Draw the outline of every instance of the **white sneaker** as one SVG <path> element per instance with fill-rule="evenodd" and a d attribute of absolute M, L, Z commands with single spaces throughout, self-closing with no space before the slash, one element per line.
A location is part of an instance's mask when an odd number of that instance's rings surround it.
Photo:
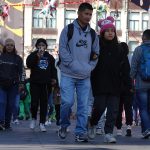
<path fill-rule="evenodd" d="M 36 120 L 34 119 L 32 119 L 30 125 L 30 129 L 34 129 L 36 125 Z"/>
<path fill-rule="evenodd" d="M 18 119 L 16 119 L 11 123 L 18 125 L 20 124 Z"/>
<path fill-rule="evenodd" d="M 50 119 L 46 121 L 45 124 L 46 126 L 50 126 L 52 123 Z"/>
<path fill-rule="evenodd" d="M 96 135 L 96 126 L 92 126 L 88 128 L 88 136 L 90 139 L 94 139 Z"/>
<path fill-rule="evenodd" d="M 104 138 L 104 142 L 107 143 L 116 143 L 116 140 L 114 136 L 112 135 L 114 134 L 109 133 L 107 134 L 105 134 Z"/>
<path fill-rule="evenodd" d="M 40 129 L 42 132 L 46 132 L 45 124 L 40 123 Z"/>
<path fill-rule="evenodd" d="M 121 129 L 117 129 L 117 136 L 122 136 L 122 130 Z"/>
<path fill-rule="evenodd" d="M 104 133 L 104 132 L 101 127 L 97 127 L 99 128 L 96 128 L 96 134 L 99 135 L 105 134 Z"/>

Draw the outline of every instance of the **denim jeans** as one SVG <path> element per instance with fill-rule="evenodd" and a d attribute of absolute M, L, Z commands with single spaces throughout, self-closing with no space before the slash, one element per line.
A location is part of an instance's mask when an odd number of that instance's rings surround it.
<path fill-rule="evenodd" d="M 12 115 L 13 117 L 13 121 L 17 119 L 18 119 L 19 111 L 19 104 L 20 98 L 20 94 L 18 93 L 16 97 L 15 103 L 14 103 Z"/>
<path fill-rule="evenodd" d="M 92 89 L 90 89 L 88 103 L 88 116 L 91 116 L 93 105 L 94 101 L 93 92 L 92 94 Z"/>
<path fill-rule="evenodd" d="M 48 114 L 48 118 L 53 114 L 54 110 L 53 97 L 53 93 L 52 91 L 49 95 L 48 100 L 48 107 L 49 105 Z"/>
<path fill-rule="evenodd" d="M 150 90 L 136 90 L 136 94 L 137 102 L 139 108 L 140 118 L 141 116 L 141 121 L 142 133 L 144 132 L 148 129 L 150 129 L 150 109 L 149 111 L 148 106 L 150 99 Z"/>
<path fill-rule="evenodd" d="M 16 85 L 13 86 L 7 89 L 4 89 L 0 87 L 0 123 L 10 124 L 11 120 L 12 113 L 13 109 L 14 106 L 16 101 L 16 97 L 18 93 L 18 86 Z"/>
<path fill-rule="evenodd" d="M 61 127 L 68 127 L 70 124 L 70 110 L 74 103 L 74 93 L 76 89 L 77 99 L 77 114 L 76 112 L 77 117 L 77 121 L 76 125 L 75 132 L 76 135 L 80 135 L 86 133 L 87 131 L 88 110 L 88 101 L 90 89 L 91 88 L 90 83 L 90 78 L 83 79 L 79 79 L 73 78 L 63 75 L 61 75 L 61 81 L 60 85 L 61 99 L 62 103 L 61 104 L 61 112 L 60 117 L 61 117 L 60 121 Z"/>

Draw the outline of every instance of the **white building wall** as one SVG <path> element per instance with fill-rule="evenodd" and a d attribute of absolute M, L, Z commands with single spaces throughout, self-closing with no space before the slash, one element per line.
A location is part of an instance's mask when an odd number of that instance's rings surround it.
<path fill-rule="evenodd" d="M 26 47 L 27 46 L 31 46 L 32 44 L 32 7 L 30 6 L 25 6 L 24 9 L 24 46 Z"/>
<path fill-rule="evenodd" d="M 64 23 L 65 19 L 65 10 L 63 5 L 60 5 L 57 9 L 57 26 L 58 34 L 56 40 L 57 45 L 59 43 L 59 39 L 61 32 L 64 27 L 65 21 Z"/>

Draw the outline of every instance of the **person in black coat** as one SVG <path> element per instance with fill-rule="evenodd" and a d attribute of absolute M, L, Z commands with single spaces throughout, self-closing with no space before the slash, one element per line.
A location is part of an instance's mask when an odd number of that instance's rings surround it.
<path fill-rule="evenodd" d="M 123 71 L 122 73 L 123 68 L 121 68 L 121 64 L 126 63 L 124 54 L 122 49 L 119 43 L 118 43 L 115 26 L 113 25 L 114 19 L 111 17 L 106 17 L 108 18 L 99 21 L 98 24 L 101 28 L 99 42 L 100 40 L 100 51 L 99 60 L 96 67 L 93 71 L 91 77 L 91 82 L 94 99 L 93 111 L 92 112 L 88 133 L 90 138 L 94 138 L 95 136 L 96 130 L 96 126 L 101 116 L 107 107 L 106 120 L 104 131 L 105 131 L 104 142 L 109 143 L 116 143 L 116 139 L 113 135 L 113 129 L 115 125 L 116 120 L 119 108 L 120 93 L 121 83 L 122 77 L 123 79 L 125 75 Z"/>
<path fill-rule="evenodd" d="M 23 62 L 22 58 L 17 54 L 17 51 L 15 47 L 15 41 L 12 39 L 6 39 L 5 44 L 3 48 L 3 50 L 0 56 L 0 130 L 11 129 L 11 126 L 10 126 L 13 110 L 13 109 L 17 109 L 16 106 L 16 98 L 20 89 L 23 88 L 23 84 L 25 79 L 25 73 L 24 69 Z"/>
<path fill-rule="evenodd" d="M 119 111 L 118 116 L 116 122 L 117 131 L 117 135 L 122 135 L 122 129 L 121 131 L 122 123 L 122 117 L 123 107 L 125 111 L 126 126 L 127 124 L 126 136 L 131 136 L 131 126 L 133 121 L 132 104 L 132 96 L 133 94 L 131 88 L 132 90 L 132 81 L 130 75 L 130 66 L 128 58 L 129 49 L 127 44 L 125 42 L 121 42 L 120 44 L 122 47 L 124 51 L 125 58 L 125 62 L 121 64 L 122 73 L 123 71 L 125 75 L 125 77 L 124 75 L 121 81 L 121 92 L 120 96 Z"/>
<path fill-rule="evenodd" d="M 46 50 L 48 45 L 45 39 L 39 38 L 35 44 L 36 50 L 30 54 L 27 58 L 26 62 L 28 69 L 29 67 L 31 71 L 30 78 L 30 84 L 31 102 L 31 108 L 32 120 L 30 126 L 31 129 L 34 129 L 36 125 L 37 115 L 38 107 L 40 103 L 40 128 L 42 132 L 45 132 L 46 131 L 45 124 L 47 112 L 48 98 L 49 95 L 51 91 L 51 85 L 56 83 L 57 76 L 57 72 L 55 66 L 55 61 L 52 55 L 49 54 Z"/>

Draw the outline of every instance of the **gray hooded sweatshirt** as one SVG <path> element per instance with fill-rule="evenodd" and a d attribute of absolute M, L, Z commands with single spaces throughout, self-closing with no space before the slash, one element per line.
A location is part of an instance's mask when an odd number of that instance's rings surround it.
<path fill-rule="evenodd" d="M 92 40 L 90 30 L 91 29 L 89 25 L 88 25 L 86 30 L 84 31 L 82 30 L 77 21 L 77 19 L 73 21 L 74 26 L 74 30 L 73 35 L 70 41 L 68 43 L 68 39 L 67 35 L 68 31 L 68 26 L 65 27 L 62 31 L 60 36 L 59 47 L 59 53 L 61 61 L 60 65 L 59 66 L 60 69 L 62 74 L 63 74 L 70 77 L 80 79 L 84 79 L 90 77 L 91 73 L 91 72 L 95 67 L 97 63 L 98 60 L 90 60 L 91 51 L 92 51 L 98 55 L 99 55 L 99 49 L 100 51 L 99 44 L 99 40 L 97 34 L 94 42 L 92 46 Z"/>
<path fill-rule="evenodd" d="M 142 89 L 147 90 L 145 89 L 150 89 L 150 82 L 143 81 L 140 76 L 139 70 L 140 72 L 140 65 L 142 53 L 143 48 L 142 50 L 141 46 L 138 46 L 135 50 L 132 57 L 131 64 L 131 70 L 130 74 L 132 79 L 135 79 L 136 83 L 135 81 L 135 89 Z M 148 46 L 146 47 L 150 49 L 150 41 L 146 42 L 145 42 L 141 45 Z"/>

